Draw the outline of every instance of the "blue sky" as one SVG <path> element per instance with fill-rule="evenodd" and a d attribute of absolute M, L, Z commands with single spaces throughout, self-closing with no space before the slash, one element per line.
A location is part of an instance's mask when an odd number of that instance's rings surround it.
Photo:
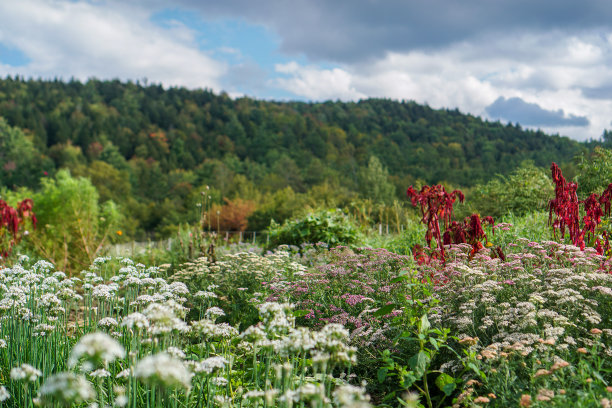
<path fill-rule="evenodd" d="M 333 100 L 357 100 L 373 96 L 426 103 L 435 108 L 454 108 L 493 120 L 509 121 L 578 139 L 599 138 L 604 128 L 612 129 L 612 8 L 607 0 L 541 0 L 537 2 L 522 0 L 431 0 L 424 2 L 394 0 L 177 0 L 10 0 L 0 3 L 0 76 L 13 75 L 38 78 L 147 80 L 169 87 L 208 88 L 237 97 L 245 95 L 261 99 L 316 101 Z"/>

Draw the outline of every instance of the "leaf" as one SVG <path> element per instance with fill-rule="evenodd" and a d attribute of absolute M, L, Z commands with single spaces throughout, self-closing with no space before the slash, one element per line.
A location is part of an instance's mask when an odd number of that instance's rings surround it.
<path fill-rule="evenodd" d="M 387 376 L 388 370 L 388 368 L 384 367 L 383 367 L 378 370 L 377 374 L 378 382 L 382 384 L 385 380 Z"/>
<path fill-rule="evenodd" d="M 293 316 L 297 318 L 298 317 L 302 317 L 307 315 L 312 311 L 308 310 L 295 310 L 297 311 L 293 311 Z"/>
<path fill-rule="evenodd" d="M 431 326 L 426 314 L 425 314 L 421 317 L 419 331 L 422 333 L 424 333 L 428 331 Z"/>
<path fill-rule="evenodd" d="M 437 341 L 434 337 L 430 337 L 429 340 L 433 347 L 437 350 L 439 349 L 439 346 Z"/>
<path fill-rule="evenodd" d="M 445 373 L 441 373 L 436 379 L 435 382 L 436 386 L 449 397 L 456 387 L 455 379 L 451 376 Z"/>
<path fill-rule="evenodd" d="M 419 378 L 423 376 L 426 371 L 428 365 L 430 361 L 430 357 L 422 350 L 409 359 L 409 364 L 411 368 Z"/>
<path fill-rule="evenodd" d="M 385 306 L 384 306 L 373 313 L 374 318 L 375 317 L 378 317 L 386 315 L 390 313 L 394 310 L 395 306 L 395 304 L 390 304 Z"/>

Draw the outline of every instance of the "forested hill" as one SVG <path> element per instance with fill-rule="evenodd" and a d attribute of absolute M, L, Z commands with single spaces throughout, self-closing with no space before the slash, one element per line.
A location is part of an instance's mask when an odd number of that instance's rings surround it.
<path fill-rule="evenodd" d="M 221 159 L 232 171 L 243 172 L 257 184 L 266 184 L 267 175 L 275 175 L 268 189 L 289 185 L 299 192 L 326 179 L 336 179 L 350 188 L 355 186 L 359 167 L 366 166 L 371 155 L 375 155 L 394 178 L 404 184 L 419 179 L 429 183 L 445 181 L 466 187 L 485 181 L 497 173 L 505 174 L 528 158 L 540 166 L 549 166 L 552 161 L 567 162 L 586 146 L 566 138 L 523 130 L 519 126 L 488 122 L 455 110 L 436 110 L 415 103 L 373 99 L 352 103 L 333 102 L 319 103 L 288 103 L 268 102 L 244 98 L 234 100 L 224 94 L 218 96 L 209 90 L 166 89 L 157 85 L 91 80 L 86 83 L 12 79 L 0 80 L 0 115 L 12 126 L 23 129 L 31 135 L 35 148 L 53 160 L 52 166 L 62 166 L 67 146 L 78 147 L 88 161 L 112 157 L 117 150 L 125 160 L 146 160 L 149 167 L 158 164 L 163 175 L 179 169 L 198 171 L 211 159 Z M 116 157 L 114 165 L 121 166 Z"/>

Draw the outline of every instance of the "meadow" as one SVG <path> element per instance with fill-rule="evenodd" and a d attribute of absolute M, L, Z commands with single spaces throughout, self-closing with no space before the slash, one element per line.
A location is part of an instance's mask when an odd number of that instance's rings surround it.
<path fill-rule="evenodd" d="M 388 236 L 357 229 L 339 212 L 319 212 L 270 228 L 270 242 L 236 247 L 212 246 L 214 234 L 201 234 L 187 256 L 148 254 L 132 258 L 100 256 L 80 272 L 63 272 L 40 256 L 19 254 L 19 243 L 8 244 L 0 274 L 0 406 L 22 407 L 431 407 L 611 407 L 612 391 L 612 264 L 608 239 L 609 196 L 605 190 L 591 199 L 578 200 L 571 183 L 553 173 L 555 190 L 549 212 L 531 212 L 488 219 L 477 214 L 462 218 L 452 214 L 463 193 L 449 193 L 441 186 L 426 186 L 408 193 L 421 212 L 398 233 Z M 24 222 L 35 222 L 36 202 L 24 202 L 11 213 L 5 205 L 5 220 L 12 214 Z M 158 259 L 158 264 L 146 264 L 147 259 Z M 6 232 L 5 239 L 19 235 Z"/>

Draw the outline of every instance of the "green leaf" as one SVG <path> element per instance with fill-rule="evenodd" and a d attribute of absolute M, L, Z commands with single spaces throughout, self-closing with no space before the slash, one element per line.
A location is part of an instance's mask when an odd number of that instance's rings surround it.
<path fill-rule="evenodd" d="M 394 310 L 395 306 L 395 304 L 390 304 L 385 306 L 384 306 L 373 313 L 374 318 L 375 317 L 378 317 L 386 315 L 390 313 Z"/>
<path fill-rule="evenodd" d="M 455 379 L 451 376 L 445 373 L 441 373 L 436 379 L 435 382 L 436 386 L 448 396 L 453 392 L 456 387 Z"/>
<path fill-rule="evenodd" d="M 431 326 L 426 314 L 424 314 L 421 318 L 419 327 L 419 331 L 422 333 L 424 333 L 428 331 Z"/>
<path fill-rule="evenodd" d="M 310 310 L 295 310 L 297 311 L 293 311 L 293 316 L 296 317 L 302 317 L 308 315 L 310 312 Z"/>
<path fill-rule="evenodd" d="M 388 370 L 386 367 L 383 367 L 378 370 L 377 374 L 378 382 L 382 384 L 385 380 L 387 376 Z"/>
<path fill-rule="evenodd" d="M 422 350 L 409 359 L 409 364 L 411 368 L 419 378 L 423 376 L 427 369 L 427 367 L 430 361 L 430 357 Z"/>
<path fill-rule="evenodd" d="M 437 341 L 434 337 L 430 337 L 429 340 L 433 347 L 437 350 L 439 349 L 439 346 Z"/>

